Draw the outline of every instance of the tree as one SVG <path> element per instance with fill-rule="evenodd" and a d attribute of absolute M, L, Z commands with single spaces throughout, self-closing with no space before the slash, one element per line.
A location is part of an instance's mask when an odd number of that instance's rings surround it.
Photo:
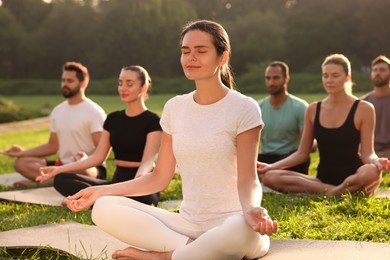
<path fill-rule="evenodd" d="M 258 63 L 265 60 L 274 59 L 282 59 L 285 55 L 285 31 L 283 21 L 272 11 L 263 12 L 255 10 L 246 15 L 237 17 L 236 20 L 224 23 L 227 30 L 230 36 L 232 47 L 232 62 L 234 69 L 237 73 L 242 73 L 248 69 L 247 65 Z"/>
<path fill-rule="evenodd" d="M 117 75 L 120 68 L 126 65 L 133 64 L 140 64 L 149 70 L 152 74 L 157 74 L 161 76 L 167 76 L 177 74 L 180 67 L 178 62 L 179 52 L 179 47 L 178 43 L 180 31 L 184 23 L 195 18 L 195 14 L 186 1 L 178 0 L 117 0 L 105 2 L 101 8 L 101 12 L 99 15 L 97 40 L 99 43 L 94 53 L 94 59 L 96 74 L 100 77 L 107 77 L 107 75 Z"/>
<path fill-rule="evenodd" d="M 20 57 L 20 43 L 24 37 L 24 33 L 21 27 L 19 26 L 9 10 L 3 7 L 0 7 L 0 64 L 0 78 L 13 78 L 17 75 L 18 69 L 17 64 Z"/>

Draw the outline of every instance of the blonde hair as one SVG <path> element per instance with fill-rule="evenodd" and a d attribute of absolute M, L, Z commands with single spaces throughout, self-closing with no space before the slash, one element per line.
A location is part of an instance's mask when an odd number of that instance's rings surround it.
<path fill-rule="evenodd" d="M 347 57 L 341 54 L 332 54 L 327 56 L 321 66 L 322 68 L 326 65 L 331 64 L 340 65 L 343 69 L 346 75 L 349 76 L 350 76 L 350 80 L 347 82 L 345 84 L 346 89 L 347 93 L 352 94 L 352 88 L 353 84 L 352 81 L 352 77 L 351 64 Z"/>

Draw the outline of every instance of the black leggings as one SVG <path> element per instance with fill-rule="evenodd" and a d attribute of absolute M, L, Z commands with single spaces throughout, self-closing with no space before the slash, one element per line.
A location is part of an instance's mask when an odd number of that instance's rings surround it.
<path fill-rule="evenodd" d="M 55 176 L 53 184 L 54 188 L 65 197 L 72 195 L 85 188 L 92 186 L 104 185 L 109 184 L 127 181 L 128 180 L 134 179 L 138 168 L 117 167 L 114 173 L 112 181 L 103 180 L 83 175 L 71 173 L 62 173 Z M 145 204 L 152 205 L 157 205 L 160 199 L 160 193 L 155 193 L 151 195 L 127 197 L 135 200 Z"/>
<path fill-rule="evenodd" d="M 258 161 L 271 164 L 272 163 L 274 163 L 287 157 L 294 152 L 291 152 L 291 153 L 283 155 L 267 154 L 259 154 L 258 157 Z M 287 170 L 296 172 L 308 175 L 309 168 L 311 161 L 309 156 L 307 160 L 304 162 L 295 166 L 289 168 L 283 169 L 286 170 Z"/>

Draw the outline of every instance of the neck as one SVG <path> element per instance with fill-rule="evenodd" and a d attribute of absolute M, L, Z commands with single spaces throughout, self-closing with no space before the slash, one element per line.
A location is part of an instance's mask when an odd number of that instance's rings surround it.
<path fill-rule="evenodd" d="M 80 93 L 72 97 L 67 99 L 68 104 L 71 105 L 76 105 L 82 102 L 86 99 L 86 97 L 84 93 L 80 92 Z"/>
<path fill-rule="evenodd" d="M 390 84 L 387 86 L 377 87 L 376 85 L 374 88 L 374 92 L 375 96 L 380 97 L 382 97 L 390 95 Z"/>
<path fill-rule="evenodd" d="M 349 98 L 353 97 L 353 95 L 346 93 L 348 92 L 342 91 L 340 92 L 329 95 L 328 96 L 328 97 L 324 99 L 331 104 L 337 105 L 338 104 L 344 104 Z"/>
<path fill-rule="evenodd" d="M 270 95 L 270 101 L 271 105 L 275 107 L 279 107 L 287 100 L 288 96 L 288 94 L 287 90 L 276 95 Z"/>
<path fill-rule="evenodd" d="M 132 102 L 127 104 L 127 107 L 125 111 L 126 111 L 126 115 L 131 116 L 136 116 L 142 113 L 148 109 L 144 103 L 145 102 Z"/>
<path fill-rule="evenodd" d="M 210 80 L 206 80 L 208 81 L 196 81 L 196 90 L 193 96 L 195 102 L 202 105 L 206 105 L 214 103 L 225 97 L 229 90 L 220 80 L 216 80 L 212 81 Z"/>
<path fill-rule="evenodd" d="M 203 84 L 200 82 L 196 82 L 196 90 L 193 97 L 195 101 L 195 102 L 201 105 L 209 105 L 214 103 L 220 100 L 225 97 L 229 90 L 226 86 L 221 83 L 215 84 Z"/>

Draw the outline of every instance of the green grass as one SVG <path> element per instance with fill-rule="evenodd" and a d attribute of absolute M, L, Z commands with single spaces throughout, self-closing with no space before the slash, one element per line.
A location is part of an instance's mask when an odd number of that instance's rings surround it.
<path fill-rule="evenodd" d="M 271 194 L 266 192 L 263 196 L 263 206 L 267 208 L 271 217 L 279 221 L 280 229 L 273 239 L 320 239 L 369 241 L 390 243 L 390 206 L 389 199 L 366 198 L 360 195 L 352 196 L 348 194 L 336 197 L 313 195 Z M 37 225 L 70 221 L 74 221 L 85 224 L 92 224 L 89 211 L 74 213 L 63 207 L 57 207 L 2 201 L 0 205 L 0 231 L 4 231 Z M 46 141 L 48 137 L 48 129 L 39 129 L 31 131 L 20 131 L 0 134 L 0 150 L 7 148 L 14 142 L 26 147 L 31 147 Z M 180 179 L 177 175 L 172 183 L 162 194 L 163 199 L 176 199 L 181 197 L 181 184 Z M 170 96 L 152 96 L 147 104 L 150 109 L 160 114 L 164 103 Z M 118 102 L 117 97 L 100 97 L 98 101 L 108 112 L 124 105 Z M 14 171 L 12 167 L 13 159 L 5 156 L 0 156 L 0 174 Z M 386 173 L 383 177 L 381 189 L 390 189 L 390 174 Z M 318 153 L 313 153 L 312 157 L 311 174 L 315 174 L 315 168 L 318 161 Z M 324 96 L 305 95 L 309 103 Z M 111 158 L 108 162 L 108 170 L 112 174 L 113 164 Z M 8 190 L 13 189 L 0 186 L 0 190 Z M 259 99 L 261 95 L 255 95 L 254 99 Z M 20 99 L 16 102 L 27 102 Z"/>

